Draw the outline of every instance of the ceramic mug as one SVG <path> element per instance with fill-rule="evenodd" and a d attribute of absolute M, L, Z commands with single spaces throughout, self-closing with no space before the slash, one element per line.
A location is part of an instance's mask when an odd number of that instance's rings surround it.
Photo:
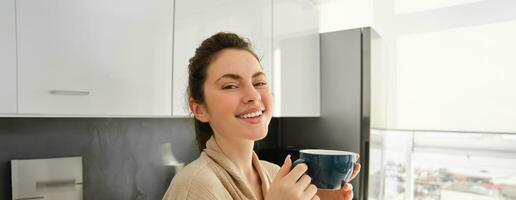
<path fill-rule="evenodd" d="M 311 149 L 300 150 L 300 158 L 293 162 L 293 167 L 304 162 L 308 167 L 306 174 L 312 178 L 312 183 L 321 189 L 340 189 L 342 185 L 350 180 L 354 169 L 355 164 L 358 160 L 359 154 L 351 152 L 334 150 Z"/>

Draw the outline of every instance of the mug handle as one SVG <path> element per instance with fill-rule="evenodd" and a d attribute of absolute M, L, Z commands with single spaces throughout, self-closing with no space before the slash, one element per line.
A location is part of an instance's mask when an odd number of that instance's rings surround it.
<path fill-rule="evenodd" d="M 297 165 L 302 164 L 300 163 L 305 163 L 306 166 L 306 160 L 301 158 L 300 158 L 298 159 L 292 163 L 292 168 L 293 168 Z"/>
<path fill-rule="evenodd" d="M 304 164 L 308 165 L 307 160 L 300 158 L 296 160 L 292 163 L 291 171 L 295 166 L 297 166 L 299 164 L 305 163 Z"/>

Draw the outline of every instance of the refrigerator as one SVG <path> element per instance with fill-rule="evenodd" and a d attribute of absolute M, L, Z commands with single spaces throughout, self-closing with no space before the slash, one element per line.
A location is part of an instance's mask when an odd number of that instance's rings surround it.
<path fill-rule="evenodd" d="M 362 166 L 359 176 L 352 181 L 355 199 L 366 200 L 367 196 L 369 159 L 371 83 L 371 40 L 381 38 L 373 29 L 366 27 L 320 34 L 321 117 L 293 117 L 279 118 L 278 122 L 280 137 L 280 147 L 287 149 L 317 148 L 350 151 L 360 153 L 359 161 Z"/>

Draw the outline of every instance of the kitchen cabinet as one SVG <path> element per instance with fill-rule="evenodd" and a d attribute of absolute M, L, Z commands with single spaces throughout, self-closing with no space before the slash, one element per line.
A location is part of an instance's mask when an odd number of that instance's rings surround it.
<path fill-rule="evenodd" d="M 172 0 L 150 0 L 146 1 L 128 0 L 91 0 L 87 1 L 73 0 L 62 1 L 58 0 L 21 0 L 16 2 L 17 37 L 18 43 L 18 114 L 40 115 L 105 116 L 171 116 L 172 58 L 173 4 Z"/>
<path fill-rule="evenodd" d="M 176 0 L 175 6 L 174 49 L 173 86 L 174 95 L 173 102 L 173 116 L 189 116 L 189 110 L 187 106 L 186 92 L 188 73 L 188 61 L 194 54 L 195 50 L 203 40 L 218 32 L 233 32 L 249 39 L 255 47 L 255 51 L 261 59 L 261 64 L 270 82 L 272 74 L 272 1 L 236 0 L 213 1 L 193 0 Z"/>
<path fill-rule="evenodd" d="M 320 116 L 320 70 L 319 25 L 319 13 L 313 1 L 305 0 L 274 0 L 273 13 L 273 45 L 274 50 L 273 73 L 273 86 L 275 105 L 274 116 L 283 117 L 316 117 Z"/>
<path fill-rule="evenodd" d="M 0 1 L 0 12 L 2 16 L 0 19 L 0 86 L 0 115 L 5 114 L 11 114 L 16 113 L 16 42 L 15 7 L 15 0 L 6 0 L 4 1 Z"/>
<path fill-rule="evenodd" d="M 320 116 L 319 39 L 319 14 L 316 7 L 311 1 L 305 0 L 243 1 L 202 2 L 198 0 L 176 0 L 174 48 L 173 91 L 174 89 L 173 110 L 173 116 L 188 116 L 186 93 L 188 59 L 194 55 L 195 48 L 206 38 L 220 31 L 234 32 L 250 39 L 253 44 L 258 55 L 262 58 L 261 63 L 274 93 L 274 117 L 303 117 Z"/>

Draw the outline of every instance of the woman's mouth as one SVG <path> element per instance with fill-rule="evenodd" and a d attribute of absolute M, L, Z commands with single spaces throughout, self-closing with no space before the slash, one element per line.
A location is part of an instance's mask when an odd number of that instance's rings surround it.
<path fill-rule="evenodd" d="M 236 116 L 236 117 L 249 123 L 256 124 L 261 122 L 262 121 L 262 117 L 264 112 L 262 111 L 255 111 L 257 112 L 253 112 L 240 115 Z"/>
<path fill-rule="evenodd" d="M 243 114 L 236 117 L 243 119 L 252 118 L 258 117 L 262 115 L 263 115 L 263 111 L 255 111 L 257 112 L 253 112 L 245 114 Z"/>

